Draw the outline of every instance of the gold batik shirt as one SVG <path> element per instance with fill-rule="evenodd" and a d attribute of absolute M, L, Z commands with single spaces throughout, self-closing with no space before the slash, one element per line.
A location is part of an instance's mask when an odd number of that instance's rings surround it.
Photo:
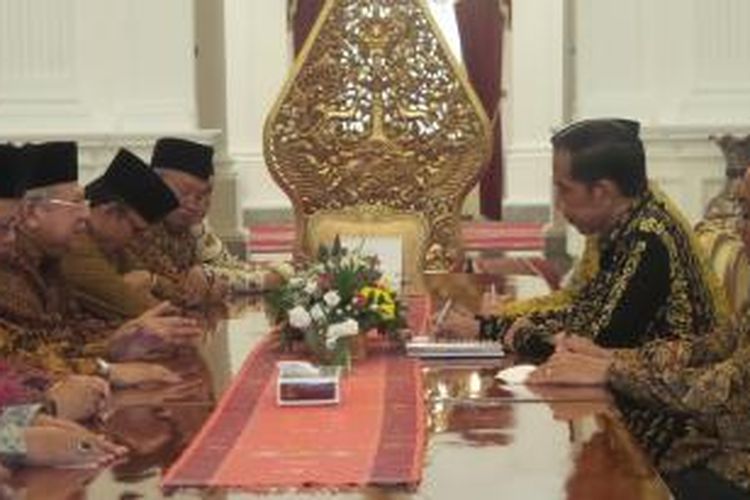
<path fill-rule="evenodd" d="M 138 290 L 127 283 L 122 276 L 126 273 L 135 270 L 129 267 L 124 256 L 119 253 L 106 252 L 103 246 L 89 230 L 75 239 L 69 252 L 61 260 L 61 270 L 65 281 L 73 290 L 76 299 L 81 308 L 98 318 L 117 320 L 129 319 L 139 316 L 155 305 L 155 301 L 146 291 Z"/>
<path fill-rule="evenodd" d="M 611 231 L 597 237 L 588 238 L 585 253 L 570 285 L 561 291 L 546 297 L 511 304 L 501 312 L 500 322 L 506 327 L 519 317 L 530 319 L 531 326 L 521 329 L 514 337 L 515 347 L 520 353 L 533 356 L 546 356 L 552 349 L 549 337 L 562 330 L 592 339 L 602 347 L 617 348 L 637 347 L 657 338 L 679 338 L 713 330 L 727 315 L 727 303 L 713 273 L 707 266 L 690 230 L 663 194 L 650 190 L 634 201 L 629 211 L 621 216 Z"/>
<path fill-rule="evenodd" d="M 750 490 L 750 344 L 747 337 L 750 332 L 750 316 L 745 315 L 736 327 L 725 327 L 691 339 L 671 340 L 657 340 L 640 349 L 617 351 L 608 375 L 610 386 L 615 394 L 627 425 L 648 452 L 660 470 L 669 473 L 693 467 L 706 467 L 745 490 Z"/>
<path fill-rule="evenodd" d="M 16 240 L 16 255 L 0 262 L 0 281 L 3 285 L 3 290 L 0 294 L 0 356 L 43 369 L 56 374 L 74 371 L 92 374 L 95 370 L 94 356 L 103 355 L 107 337 L 113 329 L 113 325 L 82 315 L 68 292 L 61 276 L 58 259 L 48 258 L 30 237 L 20 230 Z"/>
<path fill-rule="evenodd" d="M 240 261 L 231 255 L 218 237 L 203 224 L 197 228 L 179 231 L 168 228 L 163 222 L 150 227 L 144 235 L 128 247 L 127 252 L 130 267 L 149 270 L 158 276 L 154 292 L 158 297 L 179 303 L 183 302 L 184 282 L 189 270 L 195 266 L 202 266 L 211 281 L 226 283 L 232 292 L 241 293 L 255 292 L 261 288 L 264 273 L 261 269 Z"/>
<path fill-rule="evenodd" d="M 226 283 L 234 294 L 250 293 L 260 291 L 263 286 L 263 281 L 266 271 L 263 266 L 240 260 L 229 252 L 223 242 L 211 229 L 209 224 L 205 221 L 191 231 L 197 240 L 197 251 L 199 258 L 207 272 Z"/>
<path fill-rule="evenodd" d="M 196 237 L 188 230 L 174 230 L 169 228 L 162 222 L 151 226 L 127 247 L 124 253 L 129 268 L 136 269 L 144 269 L 154 273 L 157 277 L 153 292 L 156 297 L 182 304 L 184 296 L 183 287 L 188 273 L 192 267 L 201 264 L 198 257 Z"/>

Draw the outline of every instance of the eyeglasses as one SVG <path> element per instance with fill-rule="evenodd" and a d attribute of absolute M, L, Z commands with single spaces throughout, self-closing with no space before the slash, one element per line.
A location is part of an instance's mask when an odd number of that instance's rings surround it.
<path fill-rule="evenodd" d="M 190 204 L 199 206 L 203 206 L 207 205 L 210 201 L 211 193 L 186 193 L 179 191 L 174 191 L 181 204 Z"/>
<path fill-rule="evenodd" d="M 90 200 L 86 199 L 77 200 L 75 201 L 58 199 L 56 198 L 49 198 L 44 200 L 45 203 L 56 205 L 73 209 L 84 209 L 90 207 Z"/>

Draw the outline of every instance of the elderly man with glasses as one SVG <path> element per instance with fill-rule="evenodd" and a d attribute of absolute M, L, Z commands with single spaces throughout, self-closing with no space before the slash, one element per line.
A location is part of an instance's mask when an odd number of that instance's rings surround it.
<path fill-rule="evenodd" d="M 31 464 L 38 465 L 91 465 L 114 458 L 126 451 L 84 429 L 71 421 L 88 419 L 106 407 L 109 391 L 107 383 L 97 377 L 68 376 L 55 381 L 48 374 L 21 364 L 12 364 L 4 359 L 0 364 L 0 473 L 4 472 L 3 465 Z M 13 253 L 23 190 L 24 161 L 30 147 L 17 147 L 10 144 L 0 144 L 0 258 L 8 259 Z M 0 321 L 0 345 L 7 346 L 10 341 L 5 325 Z"/>

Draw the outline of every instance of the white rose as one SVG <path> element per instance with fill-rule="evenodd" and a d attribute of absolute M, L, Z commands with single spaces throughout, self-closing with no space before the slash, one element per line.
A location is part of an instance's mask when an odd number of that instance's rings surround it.
<path fill-rule="evenodd" d="M 302 278 L 296 277 L 292 277 L 294 278 L 289 279 L 289 284 L 291 287 L 298 288 L 302 286 L 304 282 Z"/>
<path fill-rule="evenodd" d="M 326 338 L 325 342 L 328 349 L 334 349 L 336 342 L 340 336 L 340 332 L 339 323 L 329 325 L 326 331 Z"/>
<path fill-rule="evenodd" d="M 359 334 L 359 326 L 357 321 L 350 318 L 339 324 L 340 328 L 341 336 L 353 336 Z"/>
<path fill-rule="evenodd" d="M 317 282 L 314 278 L 309 280 L 308 280 L 305 286 L 305 292 L 308 294 L 313 294 L 317 290 L 318 284 L 317 286 Z"/>
<path fill-rule="evenodd" d="M 292 327 L 300 329 L 304 329 L 310 326 L 312 319 L 309 313 L 301 306 L 297 306 L 292 309 L 288 311 L 289 322 Z"/>
<path fill-rule="evenodd" d="M 325 319 L 326 315 L 324 310 L 322 306 L 320 304 L 316 304 L 310 309 L 310 314 L 313 320 L 318 321 Z"/>
<path fill-rule="evenodd" d="M 339 304 L 341 300 L 341 298 L 336 290 L 331 290 L 324 295 L 323 298 L 327 305 L 331 308 L 333 308 Z"/>

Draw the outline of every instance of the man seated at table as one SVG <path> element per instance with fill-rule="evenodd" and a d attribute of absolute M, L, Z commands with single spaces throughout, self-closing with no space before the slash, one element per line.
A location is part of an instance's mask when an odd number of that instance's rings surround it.
<path fill-rule="evenodd" d="M 195 304 L 223 298 L 230 288 L 233 292 L 251 292 L 263 289 L 272 275 L 251 265 L 232 258 L 216 236 L 209 232 L 205 219 L 210 206 L 214 172 L 212 147 L 187 140 L 176 138 L 161 138 L 156 142 L 150 164 L 177 196 L 180 206 L 166 217 L 162 223 L 154 225 L 128 249 L 136 267 L 148 269 L 157 276 L 155 293 L 162 298 Z"/>
<path fill-rule="evenodd" d="M 77 185 L 77 149 L 74 142 L 54 142 L 26 147 L 28 152 L 23 159 L 24 166 L 28 171 L 27 188 L 13 256 L 0 259 L 0 281 L 4 286 L 0 299 L 0 319 L 3 327 L 0 348 L 1 357 L 40 367 L 54 375 L 74 372 L 88 374 L 106 371 L 112 384 L 119 386 L 135 385 L 146 382 L 178 382 L 178 376 L 160 365 L 145 363 L 121 362 L 106 365 L 98 356 L 124 358 L 133 344 L 147 337 L 158 337 L 160 341 L 183 342 L 202 333 L 194 320 L 174 316 L 168 305 L 160 305 L 132 321 L 118 327 L 81 315 L 59 272 L 60 259 L 68 250 L 72 239 L 84 231 L 89 212 L 82 190 Z"/>
<path fill-rule="evenodd" d="M 178 206 L 178 201 L 170 189 L 148 165 L 129 151 L 121 149 L 112 161 L 104 174 L 86 186 L 85 194 L 91 205 L 91 213 L 86 225 L 86 231 L 74 239 L 70 251 L 63 256 L 61 268 L 66 283 L 72 287 L 82 308 L 97 317 L 108 319 L 129 319 L 139 316 L 159 303 L 151 294 L 151 285 L 155 277 L 148 271 L 134 269 L 128 266 L 124 253 L 125 246 L 138 237 L 152 224 L 157 223 Z"/>
<path fill-rule="evenodd" d="M 727 313 L 725 301 L 712 272 L 705 264 L 691 231 L 670 201 L 647 182 L 644 148 L 639 136 L 639 123 L 618 119 L 594 119 L 572 124 L 552 137 L 554 154 L 553 177 L 558 207 L 569 222 L 587 237 L 586 250 L 569 285 L 563 290 L 544 297 L 498 306 L 494 331 L 503 336 L 506 346 L 522 354 L 538 357 L 548 356 L 554 348 L 553 334 L 564 331 L 586 337 L 605 347 L 635 347 L 661 336 L 677 337 L 713 329 Z M 453 320 L 453 324 L 465 329 L 468 322 Z"/>
<path fill-rule="evenodd" d="M 43 465 L 89 465 L 121 455 L 124 450 L 74 424 L 68 420 L 84 420 L 98 413 L 107 403 L 109 389 L 106 382 L 95 377 L 75 376 L 65 378 L 55 383 L 45 373 L 22 366 L 14 366 L 3 360 L 0 364 L 0 482 L 4 466 L 25 463 Z M 6 255 L 12 251 L 15 238 L 15 230 L 19 217 L 20 199 L 23 193 L 22 148 L 3 143 L 0 147 L 0 255 Z M 0 332 L 0 344 L 6 337 Z"/>
<path fill-rule="evenodd" d="M 734 323 L 715 330 L 698 331 L 691 337 L 658 339 L 639 349 L 602 349 L 583 337 L 570 336 L 560 339 L 556 353 L 531 375 L 532 383 L 591 384 L 608 384 L 629 427 L 641 441 L 667 479 L 677 498 L 749 498 L 750 491 L 750 311 L 746 311 Z M 750 169 L 745 174 L 740 200 L 741 210 L 739 230 L 745 251 L 750 257 Z"/>

